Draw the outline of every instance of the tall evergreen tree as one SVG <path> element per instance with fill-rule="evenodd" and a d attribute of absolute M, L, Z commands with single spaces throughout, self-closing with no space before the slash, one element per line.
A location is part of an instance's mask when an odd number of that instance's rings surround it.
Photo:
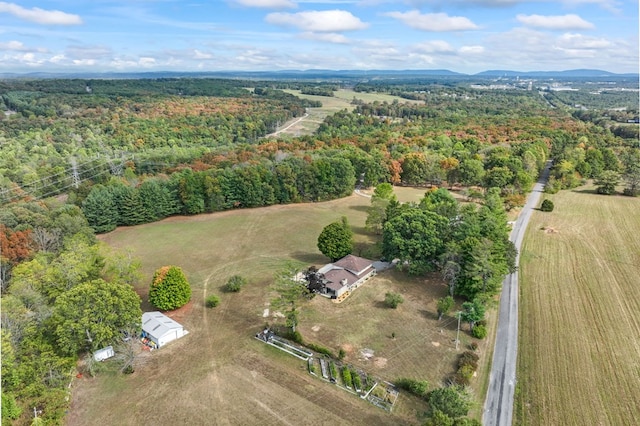
<path fill-rule="evenodd" d="M 90 226 L 98 233 L 109 232 L 116 228 L 119 221 L 119 213 L 115 202 L 113 193 L 109 188 L 102 185 L 95 185 L 87 197 L 83 202 L 82 207 L 85 216 Z"/>

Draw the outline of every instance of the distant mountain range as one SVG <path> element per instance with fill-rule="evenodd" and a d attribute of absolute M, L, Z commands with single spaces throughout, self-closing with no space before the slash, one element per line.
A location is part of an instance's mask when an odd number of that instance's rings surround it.
<path fill-rule="evenodd" d="M 430 70 L 426 69 L 420 70 L 340 70 L 312 69 L 306 70 L 249 71 L 178 72 L 174 71 L 146 72 L 110 72 L 96 73 L 86 72 L 64 73 L 46 73 L 42 72 L 22 73 L 0 73 L 0 78 L 4 79 L 19 78 L 76 78 L 99 79 L 133 79 L 156 78 L 229 78 L 252 79 L 362 79 L 431 77 L 448 78 L 513 78 L 517 77 L 526 78 L 609 78 L 639 78 L 639 73 L 614 73 L 602 70 L 588 69 L 580 69 L 560 71 L 524 71 L 502 70 L 489 70 L 474 74 L 466 74 L 444 69 Z"/>

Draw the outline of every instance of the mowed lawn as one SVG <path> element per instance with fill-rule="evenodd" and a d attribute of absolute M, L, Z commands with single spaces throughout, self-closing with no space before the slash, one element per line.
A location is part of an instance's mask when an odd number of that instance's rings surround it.
<path fill-rule="evenodd" d="M 637 425 L 640 414 L 640 200 L 627 197 L 597 195 L 584 188 L 573 191 L 564 191 L 549 197 L 556 205 L 552 213 L 534 212 L 524 242 L 521 258 L 520 334 L 518 360 L 518 386 L 516 396 L 516 425 Z"/>
<path fill-rule="evenodd" d="M 425 403 L 403 394 L 393 413 L 388 413 L 348 393 L 309 375 L 303 362 L 252 338 L 267 322 L 283 321 L 265 312 L 273 295 L 270 289 L 275 271 L 290 261 L 301 267 L 324 264 L 327 260 L 316 248 L 317 237 L 323 227 L 345 215 L 354 229 L 358 248 L 367 249 L 371 238 L 363 229 L 369 199 L 354 195 L 343 199 L 322 203 L 293 205 L 241 210 L 189 217 L 175 217 L 151 224 L 119 229 L 100 238 L 109 245 L 129 250 L 142 261 L 144 277 L 137 289 L 143 300 L 143 310 L 152 310 L 146 301 L 148 286 L 155 268 L 170 264 L 181 266 L 190 280 L 193 291 L 192 302 L 173 316 L 189 330 L 189 335 L 157 351 L 144 354 L 135 373 L 129 376 L 110 374 L 74 381 L 71 409 L 66 421 L 69 425 L 128 424 L 330 425 L 343 424 L 419 424 L 417 415 L 426 409 Z M 346 352 L 346 361 L 386 380 L 407 377 L 427 379 L 436 387 L 454 369 L 456 358 L 470 340 L 466 331 L 461 334 L 462 345 L 457 353 L 454 345 L 456 321 L 449 316 L 438 323 L 435 312 L 435 299 L 446 293 L 446 287 L 436 278 L 411 278 L 394 271 L 386 271 L 368 282 L 340 305 L 319 296 L 302 305 L 300 330 L 306 339 L 337 351 L 342 347 Z M 225 293 L 220 289 L 232 274 L 241 274 L 249 279 L 249 284 L 238 293 Z M 386 309 L 382 303 L 386 291 L 395 291 L 404 295 L 405 301 L 397 310 Z M 222 303 L 216 308 L 206 309 L 203 302 L 206 294 L 219 294 Z"/>

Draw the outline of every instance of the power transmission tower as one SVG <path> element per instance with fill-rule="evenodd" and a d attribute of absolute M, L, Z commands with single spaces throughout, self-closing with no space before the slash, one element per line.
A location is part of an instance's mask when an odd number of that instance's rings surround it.
<path fill-rule="evenodd" d="M 73 187 L 77 189 L 79 187 L 80 181 L 80 177 L 78 171 L 76 158 L 71 156 L 70 161 L 72 169 L 72 173 Z"/>

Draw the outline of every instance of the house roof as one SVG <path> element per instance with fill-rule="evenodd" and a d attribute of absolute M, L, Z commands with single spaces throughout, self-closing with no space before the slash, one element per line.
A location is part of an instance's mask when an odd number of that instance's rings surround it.
<path fill-rule="evenodd" d="M 349 286 L 357 281 L 372 270 L 372 261 L 367 259 L 352 255 L 348 255 L 335 262 L 327 264 L 318 270 L 318 273 L 323 274 L 326 280 L 326 287 L 332 290 L 336 291 L 345 286 Z"/>
<path fill-rule="evenodd" d="M 335 262 L 334 265 L 340 267 L 349 271 L 354 274 L 359 276 L 372 266 L 372 261 L 361 257 L 355 256 L 350 254 Z"/>
<path fill-rule="evenodd" d="M 160 312 L 155 311 L 153 312 L 146 312 L 142 314 L 142 330 L 147 333 L 157 338 L 164 336 L 167 333 L 176 329 L 182 329 L 183 326 Z"/>
<path fill-rule="evenodd" d="M 348 271 L 341 269 L 332 269 L 325 274 L 325 277 L 328 282 L 327 282 L 326 286 L 332 290 L 336 291 L 345 286 L 350 285 L 357 281 L 358 277 Z M 346 279 L 346 283 L 342 282 Z"/>

